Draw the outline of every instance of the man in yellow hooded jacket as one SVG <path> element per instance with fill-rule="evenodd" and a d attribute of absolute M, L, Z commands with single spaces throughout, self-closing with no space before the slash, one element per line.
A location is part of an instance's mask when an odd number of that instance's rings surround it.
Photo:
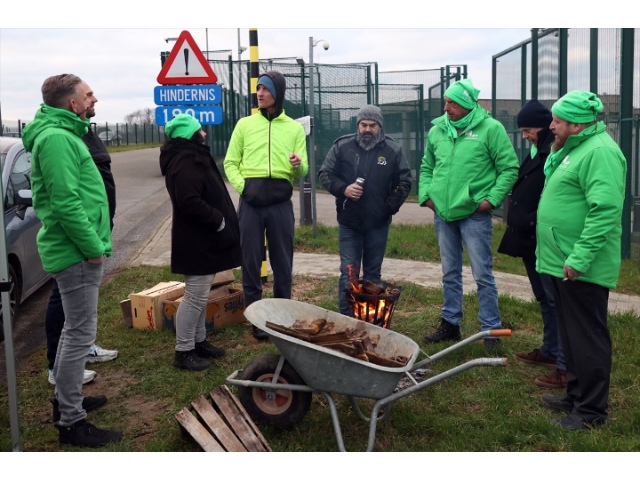
<path fill-rule="evenodd" d="M 248 117 L 240 119 L 233 131 L 224 162 L 225 173 L 231 185 L 240 195 L 238 211 L 242 254 L 242 278 L 245 307 L 262 298 L 262 283 L 261 272 L 265 235 L 274 279 L 273 294 L 275 298 L 291 298 L 293 258 L 293 243 L 295 223 L 292 198 L 294 178 L 303 178 L 308 172 L 305 134 L 302 125 L 286 115 L 283 108 L 286 86 L 286 80 L 280 72 L 272 71 L 260 75 L 257 84 L 257 98 L 259 111 Z M 268 339 L 266 333 L 253 326 L 253 336 L 260 340 Z"/>

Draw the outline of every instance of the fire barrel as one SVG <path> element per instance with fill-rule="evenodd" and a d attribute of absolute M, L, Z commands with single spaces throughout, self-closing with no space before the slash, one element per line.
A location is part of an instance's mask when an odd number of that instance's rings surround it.
<path fill-rule="evenodd" d="M 381 281 L 374 283 L 367 280 L 359 280 L 355 289 L 353 282 L 348 282 L 345 290 L 348 304 L 353 313 L 354 318 L 385 328 L 390 329 L 392 316 L 401 292 L 400 287 L 387 282 Z"/>

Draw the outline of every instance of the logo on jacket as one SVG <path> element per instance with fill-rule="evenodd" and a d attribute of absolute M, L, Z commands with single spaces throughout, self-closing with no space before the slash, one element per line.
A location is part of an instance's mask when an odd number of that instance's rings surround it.
<path fill-rule="evenodd" d="M 467 138 L 476 140 L 478 139 L 478 135 L 473 133 L 472 129 L 465 134 L 465 135 Z"/>
<path fill-rule="evenodd" d="M 380 165 L 385 165 L 387 164 L 386 159 L 384 156 L 379 156 L 378 159 L 377 164 Z"/>
<path fill-rule="evenodd" d="M 562 161 L 562 164 L 567 165 L 571 164 L 570 163 L 569 159 L 569 155 L 567 155 L 567 157 L 566 155 Z"/>

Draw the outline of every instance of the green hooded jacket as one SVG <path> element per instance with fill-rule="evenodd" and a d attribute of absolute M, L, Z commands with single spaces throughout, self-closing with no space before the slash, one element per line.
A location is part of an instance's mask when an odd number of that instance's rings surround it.
<path fill-rule="evenodd" d="M 500 206 L 510 191 L 518 176 L 519 164 L 514 148 L 504 127 L 479 105 L 473 119 L 467 128 L 454 139 L 447 134 L 446 114 L 431 121 L 434 126 L 429 131 L 424 155 L 421 163 L 419 183 L 419 202 L 422 206 L 429 198 L 433 201 L 437 215 L 446 221 L 455 221 L 470 217 L 485 199 L 495 207 Z"/>
<path fill-rule="evenodd" d="M 562 159 L 553 173 L 547 178 L 538 209 L 536 267 L 539 272 L 563 278 L 563 266 L 567 265 L 582 273 L 576 280 L 593 283 L 609 288 L 616 288 L 621 262 L 621 219 L 624 200 L 627 165 L 626 160 L 620 149 L 607 132 L 603 122 L 599 122 L 577 134 L 569 137 L 560 153 Z"/>
<path fill-rule="evenodd" d="M 111 255 L 112 251 L 109 208 L 104 183 L 86 145 L 81 138 L 87 131 L 89 123 L 72 112 L 42 104 L 33 121 L 26 126 L 23 132 L 23 142 L 27 151 L 32 152 L 32 177 L 33 207 L 42 225 L 37 237 L 38 250 L 45 270 L 50 273 L 56 273 L 78 263 L 104 254 Z"/>

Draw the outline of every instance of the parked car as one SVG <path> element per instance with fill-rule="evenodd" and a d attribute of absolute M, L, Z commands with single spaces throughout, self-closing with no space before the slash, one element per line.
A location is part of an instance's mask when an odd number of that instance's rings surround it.
<path fill-rule="evenodd" d="M 120 146 L 123 142 L 121 135 L 110 130 L 106 130 L 99 133 L 98 136 L 102 142 L 107 145 L 116 146 Z"/>
<path fill-rule="evenodd" d="M 36 237 L 41 225 L 31 204 L 31 154 L 26 152 L 20 138 L 0 137 L 0 164 L 2 172 L 2 188 L 4 204 L 6 237 L 6 258 L 0 258 L 0 262 L 5 262 L 8 274 L 12 324 L 15 325 L 15 320 L 18 315 L 20 305 L 31 295 L 49 280 L 50 276 L 43 269 L 36 242 Z M 4 324 L 2 311 L 0 311 L 0 341 L 4 339 Z"/>

